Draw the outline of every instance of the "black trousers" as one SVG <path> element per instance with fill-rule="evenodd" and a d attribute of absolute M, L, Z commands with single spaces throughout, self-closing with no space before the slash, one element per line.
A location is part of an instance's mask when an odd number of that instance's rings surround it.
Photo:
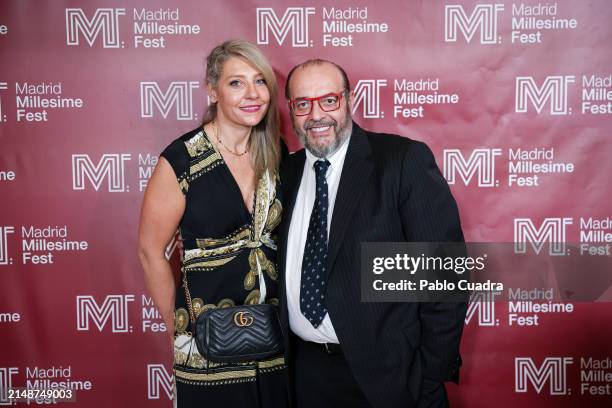
<path fill-rule="evenodd" d="M 347 363 L 341 351 L 337 350 L 326 350 L 323 345 L 304 341 L 293 334 L 292 339 L 293 362 L 294 396 L 294 408 L 336 408 L 340 407 L 363 408 L 372 408 L 353 376 Z"/>

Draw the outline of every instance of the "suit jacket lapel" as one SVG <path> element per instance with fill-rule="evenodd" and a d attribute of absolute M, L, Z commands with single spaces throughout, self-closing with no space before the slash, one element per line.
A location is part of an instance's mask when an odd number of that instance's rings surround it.
<path fill-rule="evenodd" d="M 290 223 L 291 223 L 292 214 L 302 177 L 305 159 L 305 154 L 304 149 L 295 153 L 295 157 L 291 157 L 287 167 L 286 172 L 282 175 L 285 180 L 282 180 L 283 196 L 283 219 L 280 232 L 281 242 L 285 243 L 288 236 Z M 282 252 L 283 259 L 287 252 Z M 286 249 L 286 245 L 281 246 Z"/>
<path fill-rule="evenodd" d="M 373 162 L 368 159 L 371 153 L 371 148 L 365 132 L 357 124 L 353 122 L 353 129 L 346 155 L 342 171 L 333 211 L 330 229 L 330 236 L 328 244 L 328 251 L 327 270 L 328 275 L 332 272 L 334 263 L 347 229 L 351 221 L 353 213 L 359 202 L 365 186 L 373 169 Z"/>
<path fill-rule="evenodd" d="M 286 293 L 285 274 L 287 251 L 287 242 L 292 215 L 303 171 L 305 159 L 305 152 L 302 150 L 287 159 L 287 163 L 285 171 L 281 172 L 281 180 L 283 192 L 283 213 L 279 233 L 279 245 L 277 254 L 278 266 L 280 270 L 279 288 L 281 299 L 281 321 L 288 331 L 288 313 L 286 305 Z M 285 345 L 287 352 L 289 349 L 288 338 L 287 336 Z"/>

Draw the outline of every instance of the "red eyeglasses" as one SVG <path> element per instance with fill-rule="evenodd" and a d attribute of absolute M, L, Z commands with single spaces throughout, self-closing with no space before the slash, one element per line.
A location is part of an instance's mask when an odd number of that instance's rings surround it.
<path fill-rule="evenodd" d="M 342 97 L 342 93 L 329 93 L 320 97 L 308 98 L 299 98 L 289 101 L 289 106 L 292 112 L 297 116 L 305 116 L 311 113 L 314 101 L 317 101 L 321 110 L 328 112 L 337 110 L 340 106 L 340 101 Z"/>

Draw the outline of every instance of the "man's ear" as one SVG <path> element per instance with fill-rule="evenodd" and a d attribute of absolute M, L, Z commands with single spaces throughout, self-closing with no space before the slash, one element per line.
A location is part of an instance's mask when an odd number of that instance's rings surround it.
<path fill-rule="evenodd" d="M 349 90 L 348 98 L 347 98 L 349 110 L 352 112 L 354 100 L 354 93 L 352 89 L 350 92 Z"/>

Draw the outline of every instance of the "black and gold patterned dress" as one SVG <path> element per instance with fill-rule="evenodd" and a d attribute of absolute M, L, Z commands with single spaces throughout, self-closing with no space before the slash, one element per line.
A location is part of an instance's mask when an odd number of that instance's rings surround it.
<path fill-rule="evenodd" d="M 275 229 L 280 221 L 282 209 L 277 187 L 277 177 L 266 172 L 258 182 L 252 212 L 245 206 L 239 187 L 221 156 L 202 129 L 199 128 L 184 135 L 169 145 L 161 154 L 171 164 L 186 200 L 186 208 L 179 226 L 184 248 L 181 276 L 182 282 L 176 290 L 174 362 L 178 407 L 287 407 L 286 366 L 282 355 L 263 361 L 239 364 L 218 364 L 204 361 L 193 341 L 190 315 L 185 288 L 187 284 L 192 301 L 192 310 L 195 317 L 204 310 L 261 302 L 278 304 Z"/>

